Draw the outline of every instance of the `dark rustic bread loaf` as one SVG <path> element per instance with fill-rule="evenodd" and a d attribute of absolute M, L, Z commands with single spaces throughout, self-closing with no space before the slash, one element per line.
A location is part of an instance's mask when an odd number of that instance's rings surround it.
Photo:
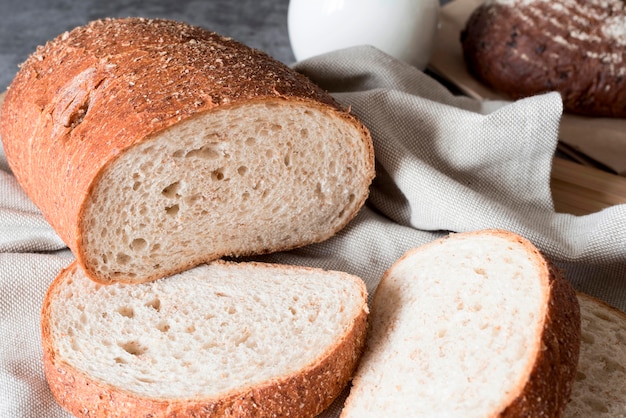
<path fill-rule="evenodd" d="M 621 0 L 488 0 L 472 13 L 461 35 L 463 54 L 469 71 L 481 81 L 515 99 L 551 91 L 561 92 L 565 111 L 576 114 L 599 117 L 626 117 L 626 3 Z"/>
<path fill-rule="evenodd" d="M 261 52 L 198 27 L 172 21 L 132 18 L 99 20 L 65 33 L 37 50 L 21 67 L 4 100 L 0 130 L 8 161 L 18 181 L 73 252 L 88 276 L 100 282 L 142 282 L 174 274 L 197 264 L 228 255 L 248 255 L 289 249 L 328 239 L 352 219 L 366 199 L 374 171 L 373 149 L 368 130 L 328 95 L 308 79 Z"/>

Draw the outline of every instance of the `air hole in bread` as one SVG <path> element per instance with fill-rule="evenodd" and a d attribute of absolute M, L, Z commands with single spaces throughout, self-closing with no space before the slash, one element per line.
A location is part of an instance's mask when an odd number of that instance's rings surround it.
<path fill-rule="evenodd" d="M 194 194 L 185 198 L 184 200 L 187 205 L 192 206 L 199 200 L 201 199 L 201 194 L 197 193 L 199 194 Z"/>
<path fill-rule="evenodd" d="M 123 306 L 119 308 L 118 307 L 117 311 L 119 314 L 125 317 L 129 318 L 133 318 L 135 314 L 133 308 L 129 306 Z"/>
<path fill-rule="evenodd" d="M 127 361 L 120 357 L 117 357 L 113 360 L 118 364 L 127 364 Z"/>
<path fill-rule="evenodd" d="M 196 327 L 192 324 L 185 328 L 185 332 L 189 333 L 190 334 L 195 332 L 196 331 Z"/>
<path fill-rule="evenodd" d="M 175 216 L 178 214 L 179 210 L 180 209 L 178 204 L 176 204 L 165 208 L 165 212 L 169 215 L 171 216 Z"/>
<path fill-rule="evenodd" d="M 141 238 L 136 238 L 131 242 L 130 247 L 133 251 L 140 251 L 144 250 L 147 246 L 147 242 L 145 239 Z"/>
<path fill-rule="evenodd" d="M 322 199 L 324 198 L 324 193 L 323 195 L 321 183 L 318 182 L 316 185 L 315 192 L 316 197 L 321 200 Z"/>
<path fill-rule="evenodd" d="M 304 138 L 308 138 L 309 134 L 309 130 L 307 128 L 304 128 L 300 129 L 300 136 Z"/>
<path fill-rule="evenodd" d="M 181 196 L 178 193 L 180 186 L 180 182 L 176 182 L 172 183 L 164 188 L 162 191 L 163 196 L 167 197 L 168 198 L 176 198 Z"/>
<path fill-rule="evenodd" d="M 160 311 L 161 306 L 161 302 L 159 298 L 156 298 L 149 301 L 145 304 L 145 306 L 153 309 L 158 312 Z"/>
<path fill-rule="evenodd" d="M 185 153 L 185 151 L 183 150 L 177 150 L 171 155 L 175 158 L 179 158 L 184 157 Z"/>
<path fill-rule="evenodd" d="M 211 179 L 215 181 L 219 181 L 224 180 L 225 176 L 223 170 L 223 168 L 217 168 L 219 169 L 215 170 L 211 173 Z"/>
<path fill-rule="evenodd" d="M 269 159 L 273 158 L 274 154 L 272 149 L 267 149 L 265 153 L 267 158 Z"/>
<path fill-rule="evenodd" d="M 139 188 L 142 184 L 142 182 L 136 181 L 133 184 L 132 189 L 135 191 L 139 189 Z"/>
<path fill-rule="evenodd" d="M 246 137 L 245 144 L 247 146 L 253 146 L 255 145 L 257 141 L 256 138 L 252 137 L 248 137 L 247 139 Z"/>
<path fill-rule="evenodd" d="M 170 329 L 170 324 L 165 321 L 160 321 L 156 326 L 156 327 L 159 331 L 164 333 L 169 331 Z"/>
<path fill-rule="evenodd" d="M 242 166 L 238 167 L 237 171 L 240 176 L 244 176 L 248 171 L 248 167 L 246 166 Z"/>
<path fill-rule="evenodd" d="M 147 348 L 139 344 L 139 342 L 132 340 L 134 341 L 130 341 L 120 344 L 120 347 L 125 351 L 130 354 L 135 356 L 139 356 L 147 352 Z"/>
<path fill-rule="evenodd" d="M 295 316 L 297 313 L 296 309 L 293 307 L 289 307 L 289 310 L 292 315 Z"/>
<path fill-rule="evenodd" d="M 155 252 L 159 250 L 160 250 L 161 246 L 160 244 L 156 243 L 152 245 L 150 249 L 151 252 Z"/>
<path fill-rule="evenodd" d="M 116 260 L 118 264 L 124 265 L 128 263 L 130 261 L 131 257 L 128 255 L 124 253 L 118 253 L 116 257 Z"/>
<path fill-rule="evenodd" d="M 576 381 L 581 381 L 586 380 L 587 376 L 583 373 L 584 372 L 578 371 L 576 377 Z"/>
<path fill-rule="evenodd" d="M 197 158 L 209 160 L 214 160 L 219 159 L 221 154 L 219 150 L 216 150 L 215 145 L 207 145 L 200 148 L 196 149 L 190 151 L 185 154 L 185 158 Z"/>
<path fill-rule="evenodd" d="M 285 166 L 288 167 L 291 165 L 291 151 L 289 151 L 284 157 L 283 161 Z"/>

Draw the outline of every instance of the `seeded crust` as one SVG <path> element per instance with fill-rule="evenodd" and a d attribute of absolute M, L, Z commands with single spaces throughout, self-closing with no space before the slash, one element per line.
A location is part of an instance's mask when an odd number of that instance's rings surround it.
<path fill-rule="evenodd" d="M 561 92 L 565 111 L 576 114 L 598 117 L 626 118 L 626 3 L 622 0 L 599 1 L 595 0 L 489 0 L 477 8 L 470 17 L 461 35 L 464 58 L 469 71 L 481 81 L 515 99 L 553 91 Z"/>
<path fill-rule="evenodd" d="M 263 53 L 201 28 L 174 21 L 129 18 L 98 20 L 63 34 L 39 48 L 22 66 L 11 85 L 4 101 L 0 129 L 9 165 L 23 188 L 74 254 L 92 279 L 106 283 L 114 281 L 139 282 L 156 279 L 226 255 L 233 256 L 255 254 L 289 249 L 327 239 L 348 223 L 365 201 L 369 184 L 374 175 L 373 150 L 368 130 L 325 92 L 301 75 Z M 356 132 L 357 141 L 342 147 L 353 149 L 361 166 L 355 176 L 359 184 L 349 205 L 335 209 L 342 213 L 340 223 L 316 235 L 285 243 L 270 242 L 244 248 L 223 248 L 189 256 L 189 248 L 180 262 L 152 261 L 156 267 L 153 273 L 116 272 L 105 275 L 95 267 L 106 254 L 85 249 L 85 229 L 90 227 L 85 217 L 86 206 L 96 198 L 93 193 L 107 169 L 128 151 L 178 127 L 182 123 L 192 123 L 207 114 L 234 108 L 241 109 L 250 104 L 308 109 Z M 145 238 L 157 239 L 178 226 L 153 228 L 163 231 Z M 196 234 L 208 228 L 202 227 L 191 232 Z"/>

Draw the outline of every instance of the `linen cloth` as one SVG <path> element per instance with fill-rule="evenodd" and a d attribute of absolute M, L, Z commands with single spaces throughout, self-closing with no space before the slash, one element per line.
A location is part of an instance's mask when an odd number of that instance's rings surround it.
<path fill-rule="evenodd" d="M 363 277 L 371 296 L 383 272 L 406 251 L 448 233 L 490 228 L 508 229 L 527 237 L 561 268 L 577 289 L 598 297 L 622 309 L 626 309 L 626 205 L 615 206 L 596 213 L 581 217 L 555 213 L 550 190 L 551 163 L 556 147 L 562 107 L 558 94 L 548 94 L 514 102 L 481 102 L 453 95 L 444 87 L 424 73 L 371 47 L 356 47 L 330 53 L 295 64 L 295 68 L 329 91 L 363 121 L 372 133 L 378 172 L 366 205 L 349 225 L 328 241 L 289 252 L 272 254 L 256 258 L 263 261 L 305 265 L 345 271 Z M 39 313 L 46 288 L 60 271 L 74 258 L 23 192 L 11 174 L 3 154 L 0 155 L 0 417 L 64 417 L 69 416 L 57 406 L 46 385 L 41 364 L 42 349 L 39 327 Z M 344 394 L 322 416 L 335 418 L 341 409 Z"/>

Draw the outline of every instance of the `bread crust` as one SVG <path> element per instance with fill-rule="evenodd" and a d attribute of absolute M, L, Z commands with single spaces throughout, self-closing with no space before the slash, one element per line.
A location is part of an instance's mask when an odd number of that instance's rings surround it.
<path fill-rule="evenodd" d="M 75 261 L 60 273 L 49 289 L 44 300 L 41 316 L 44 372 L 51 391 L 59 404 L 77 417 L 117 417 L 121 418 L 198 417 L 314 417 L 327 408 L 341 392 L 352 376 L 363 350 L 367 328 L 367 298 L 364 284 L 362 285 L 364 307 L 353 321 L 349 330 L 313 364 L 296 373 L 278 378 L 261 385 L 242 388 L 225 393 L 218 397 L 203 399 L 152 399 L 136 395 L 94 379 L 64 362 L 55 351 L 52 338 L 50 319 L 51 301 L 65 277 L 79 267 Z"/>
<path fill-rule="evenodd" d="M 559 2 L 518 0 L 505 2 L 487 1 L 474 10 L 461 34 L 461 42 L 465 61 L 469 71 L 481 81 L 514 99 L 555 91 L 561 92 L 565 110 L 571 113 L 599 117 L 626 117 L 626 48 L 618 34 L 613 37 L 608 36 L 604 28 L 607 23 L 607 17 L 624 17 L 625 11 L 622 1 L 612 1 L 608 4 L 589 1 L 570 2 L 566 4 Z"/>
<path fill-rule="evenodd" d="M 52 226 L 75 255 L 88 275 L 94 279 L 93 269 L 85 263 L 82 239 L 84 207 L 103 171 L 125 151 L 179 122 L 211 111 L 253 102 L 300 103 L 344 120 L 358 128 L 368 150 L 370 179 L 374 176 L 372 143 L 367 129 L 329 95 L 306 78 L 264 53 L 201 28 L 169 20 L 128 18 L 98 20 L 63 34 L 37 49 L 23 65 L 10 86 L 3 105 L 0 129 L 8 162 L 18 181 Z M 174 267 L 165 275 L 180 272 L 192 265 Z M 196 264 L 222 255 L 197 260 Z"/>

